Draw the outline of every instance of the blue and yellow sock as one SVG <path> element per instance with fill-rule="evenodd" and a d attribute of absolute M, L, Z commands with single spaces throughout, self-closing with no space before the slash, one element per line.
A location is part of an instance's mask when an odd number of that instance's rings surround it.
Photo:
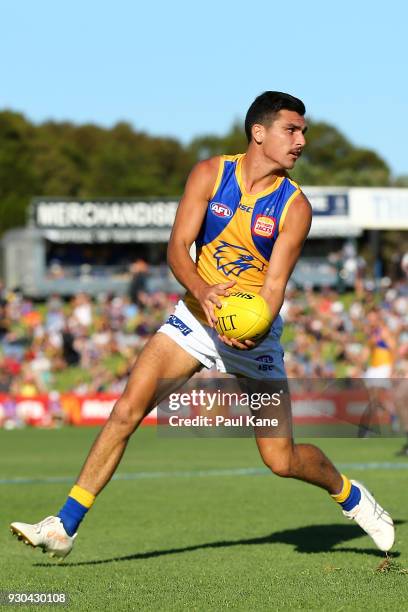
<path fill-rule="evenodd" d="M 61 520 L 67 534 L 71 536 L 75 534 L 79 525 L 87 512 L 91 507 L 95 500 L 95 496 L 78 485 L 74 485 L 70 492 L 66 502 L 57 515 Z"/>
<path fill-rule="evenodd" d="M 353 509 L 360 501 L 361 497 L 361 492 L 359 488 L 351 483 L 349 479 L 345 475 L 341 475 L 343 480 L 343 486 L 340 492 L 331 496 L 336 502 L 340 504 L 343 510 L 349 511 Z"/>

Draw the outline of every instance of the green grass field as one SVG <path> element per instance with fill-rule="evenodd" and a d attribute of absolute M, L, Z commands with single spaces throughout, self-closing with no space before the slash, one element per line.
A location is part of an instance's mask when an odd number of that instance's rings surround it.
<path fill-rule="evenodd" d="M 95 429 L 65 429 L 54 431 L 32 430 L 0 432 L 0 499 L 1 531 L 0 590 L 39 592 L 68 592 L 72 610 L 294 610 L 406 610 L 408 598 L 408 477 L 408 462 L 394 456 L 402 440 L 323 439 L 320 445 L 348 475 L 363 480 L 399 523 L 390 571 L 375 571 L 385 557 L 356 525 L 344 519 L 338 507 L 320 490 L 296 481 L 279 479 L 263 469 L 253 439 L 159 438 L 154 428 L 145 428 L 134 436 L 118 472 L 123 477 L 110 483 L 82 525 L 73 551 L 63 564 L 57 564 L 39 551 L 25 546 L 10 535 L 8 524 L 13 520 L 34 522 L 58 511 L 95 435 Z M 19 484 L 10 481 L 17 478 L 33 479 Z"/>

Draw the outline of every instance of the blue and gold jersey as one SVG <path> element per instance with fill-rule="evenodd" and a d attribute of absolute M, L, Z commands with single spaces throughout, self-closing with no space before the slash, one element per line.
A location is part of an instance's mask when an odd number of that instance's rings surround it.
<path fill-rule="evenodd" d="M 288 177 L 277 177 L 276 181 L 267 189 L 255 195 L 247 193 L 243 184 L 241 170 L 244 155 L 221 156 L 218 175 L 199 234 L 196 240 L 197 264 L 197 271 L 204 281 L 211 285 L 235 280 L 234 290 L 258 292 L 262 287 L 273 247 L 281 229 L 290 204 L 301 191 L 298 185 Z M 205 323 L 206 319 L 197 301 L 188 291 L 184 301 L 196 317 Z"/>
<path fill-rule="evenodd" d="M 393 354 L 391 348 L 382 336 L 380 328 L 374 332 L 373 336 L 374 340 L 374 345 L 371 351 L 369 363 L 370 367 L 380 367 L 386 365 L 393 365 Z"/>

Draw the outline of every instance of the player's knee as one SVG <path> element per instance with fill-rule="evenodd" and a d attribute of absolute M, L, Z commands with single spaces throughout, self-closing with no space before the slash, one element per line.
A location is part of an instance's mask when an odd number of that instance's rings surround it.
<path fill-rule="evenodd" d="M 114 424 L 122 430 L 125 436 L 130 435 L 138 426 L 144 418 L 144 410 L 134 405 L 126 396 L 122 396 L 116 403 L 111 414 L 111 419 Z"/>
<path fill-rule="evenodd" d="M 262 457 L 265 464 L 275 475 L 285 478 L 289 478 L 292 476 L 291 463 L 291 456 L 288 452 L 287 454 L 281 455 L 269 454 Z"/>

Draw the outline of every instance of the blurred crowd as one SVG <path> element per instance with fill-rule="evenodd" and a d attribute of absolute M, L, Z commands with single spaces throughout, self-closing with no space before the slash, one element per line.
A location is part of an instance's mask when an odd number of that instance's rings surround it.
<path fill-rule="evenodd" d="M 393 377 L 408 377 L 408 284 L 404 281 L 393 283 L 386 283 L 377 290 L 369 284 L 361 284 L 355 292 L 341 294 L 331 289 L 324 289 L 317 291 L 310 289 L 298 290 L 289 288 L 281 312 L 286 324 L 285 361 L 288 377 L 293 378 L 332 378 L 336 377 L 353 378 L 363 377 L 370 358 L 369 339 L 373 331 L 368 320 L 367 315 L 374 310 L 378 311 L 382 324 L 387 327 L 395 339 L 397 348 L 392 373 Z"/>
<path fill-rule="evenodd" d="M 147 271 L 140 263 L 129 289 L 129 295 L 99 295 L 95 300 L 83 292 L 65 302 L 57 295 L 52 296 L 44 303 L 35 303 L 18 292 L 0 292 L 0 393 L 29 397 L 55 391 L 73 391 L 79 394 L 102 392 L 120 393 L 124 388 L 133 362 L 145 343 L 173 310 L 179 296 L 159 291 L 149 293 L 144 289 Z M 287 373 L 290 378 L 308 378 L 363 377 L 369 358 L 367 313 L 377 306 L 384 323 L 396 338 L 397 350 L 392 376 L 408 378 L 408 284 L 403 280 L 376 288 L 360 284 L 355 291 L 343 294 L 333 289 L 298 289 L 289 286 L 281 313 L 285 321 L 283 340 Z"/>
<path fill-rule="evenodd" d="M 46 303 L 37 304 L 16 292 L 8 292 L 1 301 L 0 310 L 0 392 L 8 392 L 25 397 L 30 397 L 53 390 L 67 390 L 79 393 L 110 392 L 122 392 L 135 357 L 148 339 L 172 311 L 178 299 L 178 295 L 156 292 L 151 294 L 140 292 L 136 303 L 128 296 L 101 295 L 95 300 L 83 292 L 66 302 L 54 294 Z"/>

